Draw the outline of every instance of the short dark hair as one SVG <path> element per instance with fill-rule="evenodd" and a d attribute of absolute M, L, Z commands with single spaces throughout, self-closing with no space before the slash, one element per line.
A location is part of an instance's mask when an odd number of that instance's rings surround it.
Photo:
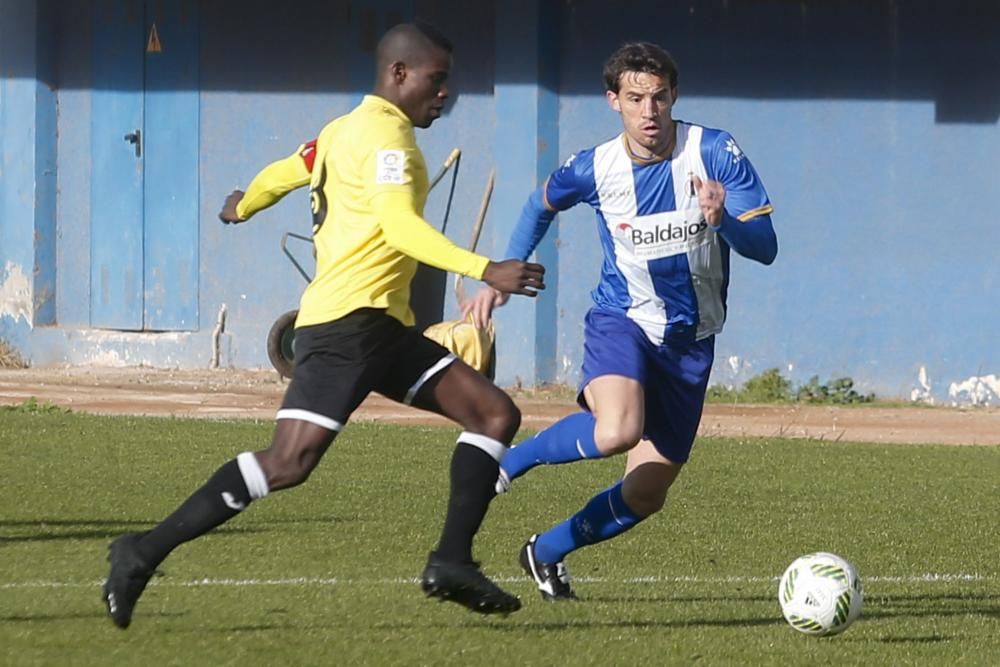
<path fill-rule="evenodd" d="M 607 90 L 617 93 L 620 87 L 621 76 L 627 71 L 648 73 L 669 79 L 670 87 L 675 89 L 678 79 L 678 70 L 675 62 L 670 54 L 660 46 L 649 42 L 632 42 L 624 44 L 608 58 L 603 69 L 603 76 Z"/>
<path fill-rule="evenodd" d="M 413 21 L 414 28 L 436 46 L 449 54 L 453 53 L 453 46 L 451 42 L 442 32 L 432 25 L 426 22 L 419 20 Z"/>

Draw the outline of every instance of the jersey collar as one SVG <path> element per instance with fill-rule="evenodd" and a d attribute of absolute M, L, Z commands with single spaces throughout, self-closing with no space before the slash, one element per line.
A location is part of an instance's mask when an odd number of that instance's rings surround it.
<path fill-rule="evenodd" d="M 636 155 L 631 149 L 625 131 L 620 134 L 620 140 L 627 155 L 633 163 L 643 165 L 658 163 L 672 158 L 676 149 L 677 141 L 677 120 L 674 123 L 674 140 L 668 145 L 668 149 L 662 153 L 646 158 Z"/>
<path fill-rule="evenodd" d="M 412 124 L 408 116 L 398 107 L 384 98 L 374 94 L 368 94 L 363 97 L 362 102 L 362 106 L 370 106 L 387 111 L 403 120 L 408 124 Z"/>

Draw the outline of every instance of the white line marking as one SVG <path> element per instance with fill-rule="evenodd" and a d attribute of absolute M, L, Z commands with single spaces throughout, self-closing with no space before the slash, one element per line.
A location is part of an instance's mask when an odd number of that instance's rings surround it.
<path fill-rule="evenodd" d="M 172 587 L 196 587 L 213 586 L 236 587 L 265 586 L 335 586 L 358 585 L 413 585 L 419 582 L 418 578 L 351 579 L 347 578 L 295 577 L 276 579 L 213 579 L 207 578 L 183 581 L 153 579 L 149 585 Z M 781 577 L 747 576 L 702 577 L 698 576 L 663 576 L 651 575 L 615 580 L 597 577 L 574 577 L 574 583 L 593 583 L 632 584 L 636 583 L 659 584 L 683 583 L 704 584 L 749 583 L 775 583 Z M 862 576 L 863 583 L 942 583 L 996 581 L 998 576 L 961 573 L 927 573 L 918 575 Z M 0 589 L 57 588 L 88 588 L 103 585 L 103 580 L 90 582 L 65 582 L 43 581 L 1 583 Z M 511 577 L 494 577 L 496 582 L 511 583 L 530 580 L 525 576 Z"/>

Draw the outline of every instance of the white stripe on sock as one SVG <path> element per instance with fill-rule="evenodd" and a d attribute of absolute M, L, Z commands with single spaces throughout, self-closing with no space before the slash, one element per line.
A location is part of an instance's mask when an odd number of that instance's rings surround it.
<path fill-rule="evenodd" d="M 254 454 L 250 452 L 243 452 L 237 456 L 237 460 L 238 466 L 251 498 L 255 500 L 265 497 L 269 491 L 267 479 Z"/>
<path fill-rule="evenodd" d="M 458 438 L 458 442 L 468 444 L 478 448 L 490 455 L 493 459 L 499 463 L 507 449 L 504 444 L 496 440 L 483 435 L 469 432 L 462 432 Z"/>
<path fill-rule="evenodd" d="M 609 508 L 611 512 L 614 519 L 620 526 L 625 527 L 625 525 L 619 518 L 613 506 L 612 499 L 612 494 L 608 494 Z"/>

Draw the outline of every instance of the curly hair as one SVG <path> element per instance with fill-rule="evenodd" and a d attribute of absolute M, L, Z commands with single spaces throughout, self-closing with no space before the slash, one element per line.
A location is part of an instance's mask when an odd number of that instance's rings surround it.
<path fill-rule="evenodd" d="M 658 45 L 648 42 L 632 42 L 623 45 L 608 58 L 603 69 L 603 76 L 606 89 L 615 93 L 619 91 L 621 77 L 626 72 L 642 72 L 652 74 L 669 79 L 670 88 L 676 87 L 678 79 L 678 69 L 671 55 Z"/>

